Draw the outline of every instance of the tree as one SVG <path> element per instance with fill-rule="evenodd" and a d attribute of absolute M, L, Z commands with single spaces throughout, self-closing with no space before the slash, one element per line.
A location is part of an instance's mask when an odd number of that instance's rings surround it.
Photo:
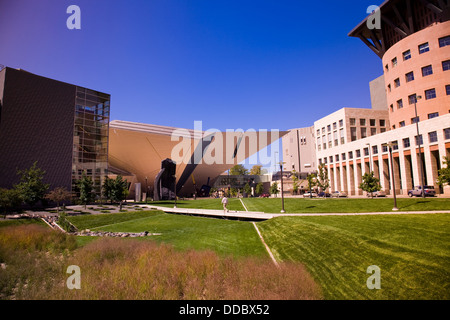
<path fill-rule="evenodd" d="M 112 202 L 120 202 L 120 210 L 122 210 L 122 203 L 128 195 L 128 184 L 127 180 L 123 180 L 123 176 L 119 175 L 114 179 L 110 179 L 107 176 L 103 184 L 103 194 L 107 200 L 110 200 L 112 204 Z"/>
<path fill-rule="evenodd" d="M 251 168 L 250 173 L 250 175 L 261 175 L 262 173 L 262 165 L 255 165 Z"/>
<path fill-rule="evenodd" d="M 9 214 L 13 212 L 19 208 L 23 201 L 23 199 L 19 190 L 15 189 L 6 189 L 0 188 L 0 212 L 3 212 L 5 219 L 7 214 Z"/>
<path fill-rule="evenodd" d="M 296 170 L 293 170 L 292 172 L 293 188 L 293 193 L 296 194 L 298 193 L 299 187 L 299 180 Z"/>
<path fill-rule="evenodd" d="M 273 182 L 273 183 L 270 188 L 270 193 L 273 194 L 277 195 L 279 193 L 278 184 L 277 182 Z"/>
<path fill-rule="evenodd" d="M 94 184 L 91 177 L 88 177 L 84 171 L 81 179 L 76 182 L 78 189 L 79 187 L 80 196 L 79 194 L 79 199 L 82 204 L 84 204 L 86 210 L 86 208 L 88 203 L 92 202 L 95 198 L 95 193 L 93 192 L 94 186 Z"/>
<path fill-rule="evenodd" d="M 250 183 L 246 183 L 243 189 L 244 193 L 248 194 L 246 195 L 251 195 L 251 188 L 249 184 Z"/>
<path fill-rule="evenodd" d="M 446 167 L 439 170 L 438 173 L 438 179 L 437 183 L 441 186 L 448 185 L 450 185 L 450 158 L 448 157 L 444 157 L 445 160 L 444 163 L 446 166 Z"/>
<path fill-rule="evenodd" d="M 59 213 L 60 203 L 70 199 L 71 198 L 71 194 L 66 188 L 62 187 L 58 187 L 48 193 L 45 197 L 46 198 L 51 201 L 55 202 L 57 205 L 57 213 Z"/>
<path fill-rule="evenodd" d="M 264 191 L 264 187 L 262 182 L 261 182 L 257 184 L 255 188 L 255 191 L 256 195 L 261 195 Z"/>
<path fill-rule="evenodd" d="M 369 173 L 365 173 L 362 177 L 362 182 L 359 186 L 359 188 L 371 194 L 372 200 L 373 198 L 373 192 L 382 190 L 378 178 L 374 177 L 374 172 L 372 171 Z"/>
<path fill-rule="evenodd" d="M 114 200 L 119 202 L 120 204 L 120 210 L 122 210 L 123 201 L 125 200 L 128 194 L 128 184 L 127 180 L 123 180 L 122 176 L 118 175 L 114 181 L 113 196 Z"/>
<path fill-rule="evenodd" d="M 325 164 L 323 163 L 322 162 L 319 166 L 317 176 L 316 182 L 319 189 L 321 189 L 324 193 L 328 189 L 330 185 L 330 181 L 328 177 L 328 172 Z"/>
<path fill-rule="evenodd" d="M 32 207 L 38 202 L 44 199 L 46 193 L 50 185 L 43 183 L 43 179 L 46 172 L 38 167 L 37 166 L 37 161 L 28 169 L 22 170 L 18 170 L 18 175 L 20 175 L 20 182 L 15 187 L 20 193 L 22 197 L 23 201 Z"/>
<path fill-rule="evenodd" d="M 307 178 L 308 184 L 308 189 L 311 190 L 312 190 L 313 187 L 317 185 L 316 176 L 316 174 L 314 173 L 310 173 L 312 174 L 308 174 Z M 310 197 L 312 197 L 312 193 L 310 193 Z"/>
<path fill-rule="evenodd" d="M 104 197 L 112 203 L 113 202 L 114 184 L 114 180 L 107 177 L 106 177 L 103 184 L 102 189 L 102 193 Z"/>
<path fill-rule="evenodd" d="M 243 165 L 239 164 L 234 166 L 230 169 L 230 175 L 247 175 L 248 173 L 248 169 L 246 169 Z"/>

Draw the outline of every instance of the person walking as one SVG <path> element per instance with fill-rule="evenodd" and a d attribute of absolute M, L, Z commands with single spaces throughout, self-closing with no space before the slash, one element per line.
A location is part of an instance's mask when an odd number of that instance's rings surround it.
<path fill-rule="evenodd" d="M 227 212 L 228 212 L 227 206 L 228 204 L 228 200 L 226 196 L 225 195 L 222 199 L 222 202 L 225 214 Z"/>

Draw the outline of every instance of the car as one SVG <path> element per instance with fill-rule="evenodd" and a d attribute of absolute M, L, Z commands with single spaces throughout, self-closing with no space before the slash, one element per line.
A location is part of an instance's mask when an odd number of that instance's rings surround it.
<path fill-rule="evenodd" d="M 267 193 L 264 193 L 260 195 L 260 198 L 268 198 L 271 196 Z"/>
<path fill-rule="evenodd" d="M 320 192 L 319 194 L 318 192 L 318 197 L 323 197 L 323 198 L 327 197 L 331 197 L 331 194 L 326 192 Z"/>
<path fill-rule="evenodd" d="M 347 193 L 339 191 L 335 191 L 331 193 L 331 197 L 336 198 L 341 198 L 342 196 L 342 198 L 346 197 L 344 198 L 348 197 Z"/>
<path fill-rule="evenodd" d="M 413 190 L 409 190 L 408 192 L 408 196 L 411 197 L 415 196 L 417 197 L 421 197 L 422 195 L 422 187 L 420 186 L 416 186 Z M 434 186 L 424 186 L 424 195 L 430 197 L 434 197 L 436 194 L 436 190 L 435 192 Z"/>
<path fill-rule="evenodd" d="M 313 192 L 312 193 L 308 192 L 307 192 L 303 194 L 303 198 L 308 198 L 317 197 L 317 193 Z"/>
<path fill-rule="evenodd" d="M 387 196 L 386 192 L 382 191 L 374 191 L 376 192 L 372 192 L 372 196 L 371 193 L 367 193 L 367 197 L 385 197 Z"/>

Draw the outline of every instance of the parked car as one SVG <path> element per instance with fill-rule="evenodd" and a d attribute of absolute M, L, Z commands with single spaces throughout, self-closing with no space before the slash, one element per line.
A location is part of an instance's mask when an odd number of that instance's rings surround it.
<path fill-rule="evenodd" d="M 416 186 L 413 190 L 409 190 L 408 192 L 408 196 L 411 197 L 415 196 L 417 197 L 421 197 L 422 195 L 422 187 L 420 186 Z M 424 192 L 425 196 L 434 197 L 436 194 L 436 190 L 435 192 L 434 186 L 424 186 Z"/>
<path fill-rule="evenodd" d="M 318 197 L 331 197 L 331 194 L 326 192 L 320 192 L 319 194 L 318 192 Z"/>
<path fill-rule="evenodd" d="M 335 198 L 348 197 L 347 193 L 339 191 L 335 191 L 331 193 L 331 197 Z"/>
<path fill-rule="evenodd" d="M 312 193 L 308 192 L 307 192 L 303 194 L 303 197 L 306 198 L 317 197 L 317 193 L 313 192 Z"/>
<path fill-rule="evenodd" d="M 388 195 L 383 191 L 374 191 L 376 192 L 372 192 L 373 197 L 385 197 Z M 371 197 L 371 193 L 367 193 L 367 197 Z"/>
<path fill-rule="evenodd" d="M 260 198 L 269 198 L 270 196 L 270 194 L 266 193 L 264 193 L 260 195 Z"/>

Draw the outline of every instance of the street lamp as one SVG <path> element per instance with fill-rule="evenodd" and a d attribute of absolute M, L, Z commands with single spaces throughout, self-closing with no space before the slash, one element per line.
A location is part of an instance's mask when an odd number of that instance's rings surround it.
<path fill-rule="evenodd" d="M 177 208 L 177 201 L 176 186 L 176 177 L 177 179 L 176 175 L 173 175 L 174 180 L 175 178 L 174 187 L 174 191 L 175 197 L 174 208 Z"/>
<path fill-rule="evenodd" d="M 420 95 L 415 97 L 414 101 L 415 111 L 415 118 L 417 134 L 417 141 L 419 149 L 420 168 L 421 178 L 421 186 L 422 198 L 425 198 L 424 187 L 424 176 L 423 163 L 421 146 L 421 142 L 419 130 L 419 120 L 417 110 L 417 101 L 423 98 Z"/>
<path fill-rule="evenodd" d="M 369 155 L 369 171 L 372 172 L 372 162 L 371 149 L 371 145 L 370 143 L 366 143 L 367 147 L 368 145 Z"/>
<path fill-rule="evenodd" d="M 280 165 L 281 179 L 281 190 L 282 204 L 282 208 L 281 213 L 285 213 L 284 206 L 284 201 L 283 184 L 283 166 L 284 162 L 280 162 L 279 165 Z"/>
<path fill-rule="evenodd" d="M 391 169 L 392 185 L 393 194 L 394 202 L 394 206 L 392 210 L 394 211 L 398 211 L 396 195 L 395 184 L 395 177 L 393 164 L 392 147 L 397 144 L 395 143 L 390 142 L 383 145 L 387 146 L 389 149 L 389 154 L 390 160 L 391 166 L 390 164 Z"/>

